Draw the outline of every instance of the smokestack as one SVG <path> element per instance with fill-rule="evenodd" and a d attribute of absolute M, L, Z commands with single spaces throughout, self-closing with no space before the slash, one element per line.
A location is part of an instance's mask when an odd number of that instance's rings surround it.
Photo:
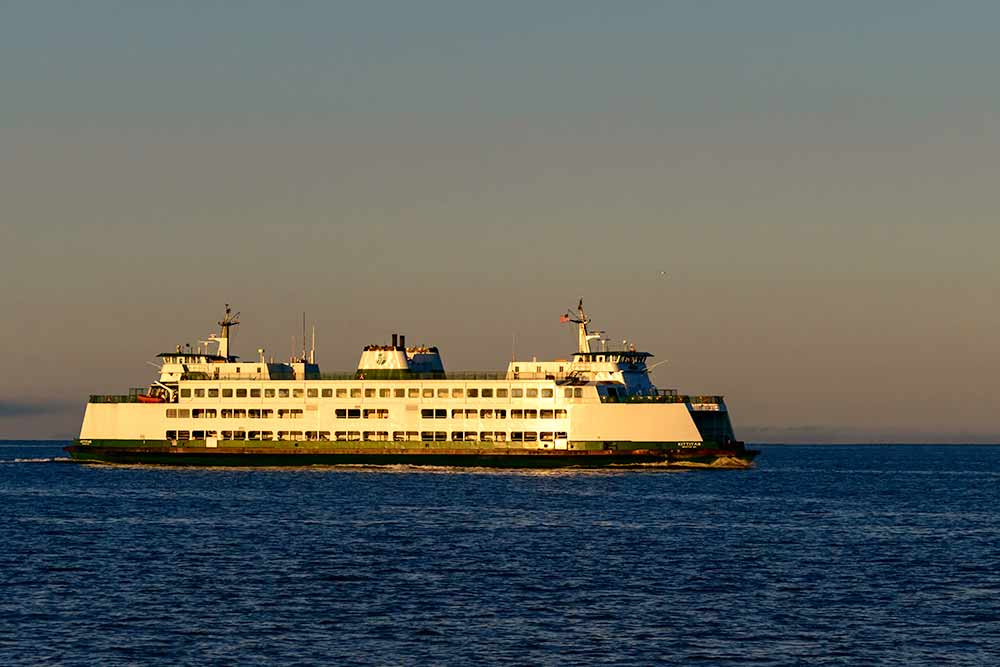
<path fill-rule="evenodd" d="M 405 335 L 400 334 L 399 339 L 399 346 L 405 349 Z"/>
<path fill-rule="evenodd" d="M 395 332 L 392 335 L 392 347 L 397 349 L 398 345 L 398 336 Z"/>

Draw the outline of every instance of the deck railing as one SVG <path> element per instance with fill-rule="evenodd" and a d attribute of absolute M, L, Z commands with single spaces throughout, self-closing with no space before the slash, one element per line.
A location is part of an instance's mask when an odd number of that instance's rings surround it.
<path fill-rule="evenodd" d="M 101 403 L 105 404 L 110 403 L 138 403 L 139 401 L 136 395 L 132 394 L 128 395 L 90 395 L 89 399 L 89 403 Z"/>
<path fill-rule="evenodd" d="M 603 395 L 601 398 L 601 403 L 672 403 L 712 404 L 719 405 L 723 404 L 723 396 L 693 395 L 679 395 L 669 390 L 666 392 L 661 391 L 656 394 L 642 395 L 614 396 Z"/>

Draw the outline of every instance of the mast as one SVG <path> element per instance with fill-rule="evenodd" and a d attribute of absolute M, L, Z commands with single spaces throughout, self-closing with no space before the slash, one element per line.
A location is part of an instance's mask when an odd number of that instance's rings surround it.
<path fill-rule="evenodd" d="M 239 312 L 232 314 L 231 309 L 229 304 L 225 304 L 225 314 L 224 319 L 218 322 L 221 328 L 219 337 L 215 339 L 219 346 L 217 354 L 229 360 L 229 350 L 230 328 L 239 324 Z"/>
<path fill-rule="evenodd" d="M 591 340 L 600 340 L 603 348 L 607 341 L 603 339 L 604 331 L 590 332 L 587 325 L 592 321 L 586 317 L 583 305 L 582 297 L 578 302 L 576 318 L 570 310 L 560 317 L 560 322 L 572 322 L 578 324 L 578 353 L 587 354 L 591 352 L 590 343 Z"/>
<path fill-rule="evenodd" d="M 577 311 L 577 315 L 575 319 L 571 310 L 560 318 L 560 322 L 572 322 L 578 324 L 578 353 L 588 353 L 591 351 L 589 342 L 592 338 L 596 338 L 599 336 L 594 336 L 589 333 L 587 326 L 591 321 L 586 316 L 583 306 L 583 300 L 581 296 L 578 304 Z"/>
<path fill-rule="evenodd" d="M 581 296 L 578 305 L 578 319 L 574 321 L 578 324 L 578 351 L 582 353 L 590 353 L 590 348 L 588 326 L 591 320 L 586 317 L 583 305 L 583 300 Z"/>

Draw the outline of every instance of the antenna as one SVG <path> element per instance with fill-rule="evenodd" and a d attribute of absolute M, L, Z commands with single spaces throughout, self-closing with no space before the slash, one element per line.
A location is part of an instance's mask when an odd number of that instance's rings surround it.
<path fill-rule="evenodd" d="M 310 364 L 315 364 L 315 325 L 313 325 L 312 330 L 311 346 L 310 350 L 309 361 Z"/>

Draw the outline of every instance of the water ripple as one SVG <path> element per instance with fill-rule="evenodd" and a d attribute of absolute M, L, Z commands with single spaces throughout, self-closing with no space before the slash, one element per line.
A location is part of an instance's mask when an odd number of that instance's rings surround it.
<path fill-rule="evenodd" d="M 370 467 L 236 470 L 62 465 L 58 445 L 0 445 L 0 501 L 5 509 L 0 535 L 0 665 L 400 664 L 677 665 L 993 665 L 1000 650 L 1000 511 L 993 478 L 1000 476 L 1000 449 L 987 447 L 768 447 L 752 471 L 512 471 Z"/>

